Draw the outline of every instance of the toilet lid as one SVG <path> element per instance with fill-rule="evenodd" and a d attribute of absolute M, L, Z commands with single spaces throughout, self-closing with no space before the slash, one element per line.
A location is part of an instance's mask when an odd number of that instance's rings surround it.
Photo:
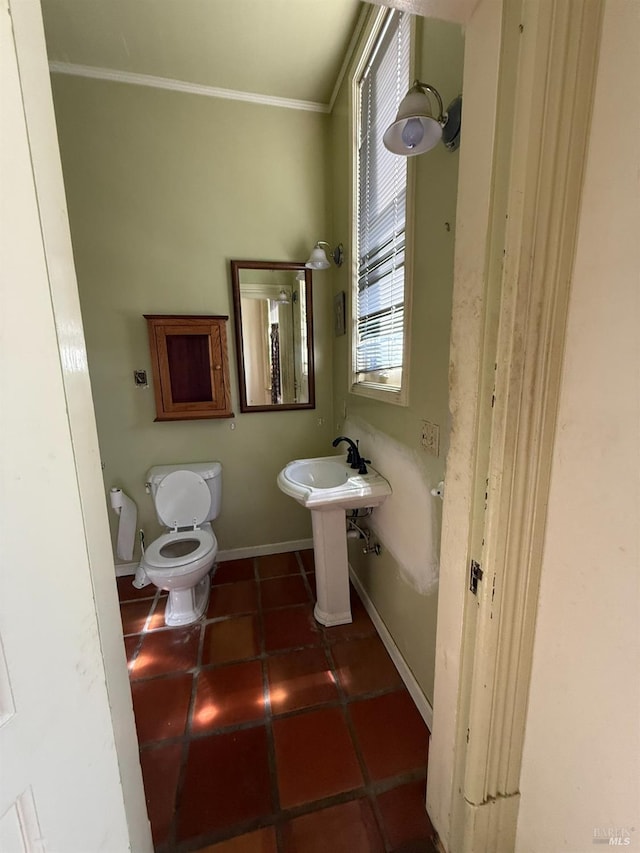
<path fill-rule="evenodd" d="M 208 516 L 211 504 L 211 494 L 205 480 L 198 474 L 192 471 L 181 470 L 170 473 L 162 479 L 158 487 L 156 495 L 156 509 L 159 517 L 167 527 L 173 528 L 198 526 L 204 522 Z"/>

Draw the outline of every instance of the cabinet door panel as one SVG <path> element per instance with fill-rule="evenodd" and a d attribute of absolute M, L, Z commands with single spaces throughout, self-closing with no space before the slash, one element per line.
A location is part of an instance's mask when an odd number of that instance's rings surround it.
<path fill-rule="evenodd" d="M 232 417 L 230 393 L 225 321 L 225 317 L 188 317 L 145 315 L 148 321 L 155 387 L 157 414 L 156 420 L 169 420 L 203 418 Z"/>

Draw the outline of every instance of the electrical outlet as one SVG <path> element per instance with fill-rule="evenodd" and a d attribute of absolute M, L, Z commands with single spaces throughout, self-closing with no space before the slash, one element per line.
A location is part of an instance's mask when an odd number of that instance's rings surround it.
<path fill-rule="evenodd" d="M 439 426 L 427 420 L 422 420 L 422 428 L 421 443 L 423 448 L 432 455 L 437 456 L 439 455 Z"/>

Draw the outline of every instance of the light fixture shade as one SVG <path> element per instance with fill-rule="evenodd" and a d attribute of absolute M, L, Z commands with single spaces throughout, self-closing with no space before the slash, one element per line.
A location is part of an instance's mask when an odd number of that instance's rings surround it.
<path fill-rule="evenodd" d="M 443 129 L 442 114 L 437 118 L 433 116 L 430 102 L 427 94 L 414 86 L 405 97 L 400 104 L 395 121 L 388 127 L 383 136 L 383 143 L 387 149 L 393 153 L 405 156 L 412 156 L 423 153 L 435 147 L 442 137 Z"/>
<path fill-rule="evenodd" d="M 326 269 L 330 267 L 330 263 L 327 257 L 325 250 L 318 244 L 315 245 L 308 260 L 305 264 L 306 268 L 317 269 Z"/>

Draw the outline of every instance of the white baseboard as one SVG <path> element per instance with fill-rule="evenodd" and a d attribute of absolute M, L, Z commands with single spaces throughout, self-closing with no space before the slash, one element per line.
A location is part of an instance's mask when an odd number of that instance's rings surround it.
<path fill-rule="evenodd" d="M 218 562 L 223 562 L 260 556 L 264 556 L 279 553 L 311 549 L 313 548 L 313 538 L 308 539 L 287 541 L 283 542 L 252 546 L 241 548 L 223 550 L 218 552 L 217 559 Z"/>
<path fill-rule="evenodd" d="M 294 540 L 283 542 L 219 551 L 217 555 L 217 562 L 222 562 L 294 551 L 313 549 L 313 538 L 300 540 Z M 138 567 L 139 562 L 115 563 L 115 571 L 116 577 L 134 575 Z"/>
<path fill-rule="evenodd" d="M 115 563 L 115 573 L 116 577 L 135 575 L 137 569 L 140 563 L 137 562 L 129 562 L 125 563 Z"/>
<path fill-rule="evenodd" d="M 395 665 L 402 679 L 427 727 L 431 733 L 433 721 L 433 709 L 423 692 L 370 598 L 353 568 L 349 565 L 350 578 L 363 603 L 366 610 L 373 622 L 380 637 Z"/>

